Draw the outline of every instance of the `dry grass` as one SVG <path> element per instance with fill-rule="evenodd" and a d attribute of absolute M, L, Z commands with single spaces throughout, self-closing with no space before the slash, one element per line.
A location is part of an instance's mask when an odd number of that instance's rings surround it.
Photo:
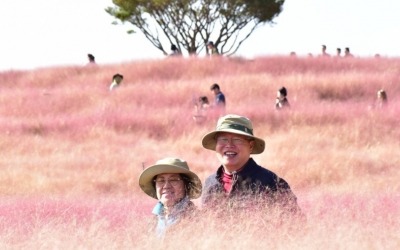
<path fill-rule="evenodd" d="M 320 58 L 260 58 L 250 61 L 239 59 L 175 59 L 136 62 L 120 65 L 105 65 L 91 68 L 71 67 L 50 68 L 30 71 L 0 72 L 0 248 L 5 249 L 168 249 L 179 248 L 200 249 L 219 248 L 322 249 L 398 249 L 400 245 L 400 195 L 399 115 L 400 111 L 400 59 L 374 59 L 324 60 Z M 245 115 L 253 120 L 256 135 L 266 140 L 266 152 L 253 156 L 261 165 L 274 171 L 289 182 L 308 220 L 296 233 L 289 233 L 287 228 L 256 227 L 260 219 L 253 214 L 229 224 L 223 230 L 218 222 L 206 218 L 175 236 L 182 240 L 161 242 L 148 234 L 147 229 L 154 200 L 141 193 L 137 182 L 140 171 L 162 157 L 173 156 L 185 158 L 203 181 L 219 165 L 213 152 L 200 147 L 202 135 L 215 128 L 215 120 L 211 119 L 203 125 L 195 124 L 191 117 L 193 110 L 193 98 L 203 94 L 212 99 L 208 86 L 218 81 L 227 99 L 227 112 Z M 275 92 L 282 85 L 287 87 L 291 110 L 278 113 L 274 108 Z M 381 88 L 387 89 L 390 106 L 380 110 L 372 108 L 376 91 Z M 125 76 L 121 86 L 113 92 L 108 91 L 112 75 L 118 72 Z"/>

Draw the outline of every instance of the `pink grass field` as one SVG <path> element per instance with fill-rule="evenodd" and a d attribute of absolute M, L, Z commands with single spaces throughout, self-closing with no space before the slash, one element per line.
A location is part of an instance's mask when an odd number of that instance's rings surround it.
<path fill-rule="evenodd" d="M 259 57 L 253 60 L 220 58 L 211 60 L 194 58 L 141 61 L 112 65 L 98 65 L 94 67 L 63 67 L 45 68 L 28 71 L 0 71 L 0 249 L 287 249 L 400 249 L 400 58 L 328 58 Z M 143 193 L 138 186 L 138 178 L 142 170 L 161 158 L 172 156 L 187 160 L 191 168 L 204 181 L 219 165 L 214 152 L 201 147 L 201 136 L 215 128 L 216 118 L 211 116 L 203 125 L 193 122 L 193 100 L 202 94 L 213 100 L 209 87 L 214 82 L 219 84 L 227 99 L 227 112 L 248 116 L 253 122 L 255 135 L 266 140 L 266 152 L 252 156 L 259 164 L 275 172 L 289 183 L 307 219 L 306 225 L 291 225 L 295 232 L 283 225 L 276 227 L 261 223 L 256 213 L 237 218 L 222 225 L 208 217 L 179 232 L 173 240 L 162 241 L 153 237 L 148 228 L 152 219 L 151 210 L 156 201 Z M 276 91 L 282 86 L 287 88 L 291 109 L 280 112 L 274 109 Z M 374 108 L 376 93 L 381 87 L 388 92 L 388 105 L 384 108 Z M 125 76 L 121 86 L 113 91 L 108 91 L 114 73 L 119 73 Z M 200 199 L 194 201 L 201 210 Z"/>

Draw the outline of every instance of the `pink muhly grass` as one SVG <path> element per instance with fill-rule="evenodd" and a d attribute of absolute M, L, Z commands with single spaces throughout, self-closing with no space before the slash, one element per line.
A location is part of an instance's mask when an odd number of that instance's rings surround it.
<path fill-rule="evenodd" d="M 399 60 L 386 58 L 376 59 L 327 60 L 320 58 L 259 57 L 253 60 L 234 58 L 219 58 L 215 60 L 192 58 L 135 62 L 118 65 L 99 65 L 95 67 L 64 67 L 25 71 L 0 72 L 0 150 L 0 191 L 2 195 L 0 209 L 0 244 L 1 248 L 128 249 L 160 248 L 160 241 L 147 231 L 153 221 L 151 210 L 156 200 L 145 195 L 139 187 L 138 180 L 141 171 L 163 157 L 173 156 L 185 159 L 203 182 L 220 165 L 213 151 L 202 148 L 201 139 L 206 133 L 215 129 L 217 117 L 210 117 L 202 124 L 196 124 L 193 119 L 195 98 L 205 94 L 212 102 L 213 96 L 209 89 L 212 83 L 219 83 L 227 99 L 226 113 L 237 113 L 249 117 L 253 122 L 255 135 L 266 140 L 266 151 L 262 154 L 253 156 L 259 164 L 275 172 L 289 183 L 307 217 L 307 227 L 292 234 L 285 226 L 259 228 L 256 213 L 247 213 L 245 217 L 223 225 L 210 217 L 205 217 L 195 225 L 176 234 L 177 241 L 163 242 L 163 248 L 182 248 L 182 242 L 188 243 L 188 248 L 196 249 L 225 247 L 291 249 L 300 247 L 315 249 L 356 249 L 361 248 L 398 249 L 399 173 L 400 160 L 398 153 L 400 133 L 398 128 L 400 107 L 399 96 Z M 291 109 L 280 111 L 275 109 L 276 90 L 282 86 L 286 86 Z M 388 91 L 388 105 L 383 108 L 375 108 L 376 91 L 382 88 Z M 118 72 L 124 75 L 124 82 L 114 91 L 108 90 L 112 75 Z M 200 199 L 193 201 L 201 208 Z M 240 241 L 236 241 L 237 234 L 241 234 Z"/>

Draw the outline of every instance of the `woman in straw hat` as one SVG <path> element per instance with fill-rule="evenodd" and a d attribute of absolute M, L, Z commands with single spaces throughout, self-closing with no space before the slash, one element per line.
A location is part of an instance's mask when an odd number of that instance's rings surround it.
<path fill-rule="evenodd" d="M 180 221 L 193 215 L 196 210 L 196 208 L 191 199 L 195 199 L 201 196 L 202 185 L 200 180 L 196 174 L 189 170 L 189 167 L 186 161 L 176 158 L 166 158 L 157 161 L 155 165 L 151 166 L 143 171 L 139 178 L 139 184 L 141 189 L 148 195 L 158 201 L 152 212 L 157 216 L 157 221 L 156 232 L 158 236 L 163 236 L 171 225 L 177 224 Z"/>

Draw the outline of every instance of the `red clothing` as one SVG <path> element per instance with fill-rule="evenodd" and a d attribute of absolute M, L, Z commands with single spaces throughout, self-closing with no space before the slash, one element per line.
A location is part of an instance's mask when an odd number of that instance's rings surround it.
<path fill-rule="evenodd" d="M 243 167 L 235 171 L 231 174 L 230 173 L 226 173 L 224 169 L 223 168 L 222 182 L 224 189 L 227 194 L 231 192 L 232 188 L 232 185 L 234 181 L 234 175 L 235 175 L 243 169 Z"/>
<path fill-rule="evenodd" d="M 229 174 L 224 171 L 223 172 L 222 181 L 225 192 L 225 193 L 229 193 L 231 190 L 232 186 L 233 174 Z"/>

